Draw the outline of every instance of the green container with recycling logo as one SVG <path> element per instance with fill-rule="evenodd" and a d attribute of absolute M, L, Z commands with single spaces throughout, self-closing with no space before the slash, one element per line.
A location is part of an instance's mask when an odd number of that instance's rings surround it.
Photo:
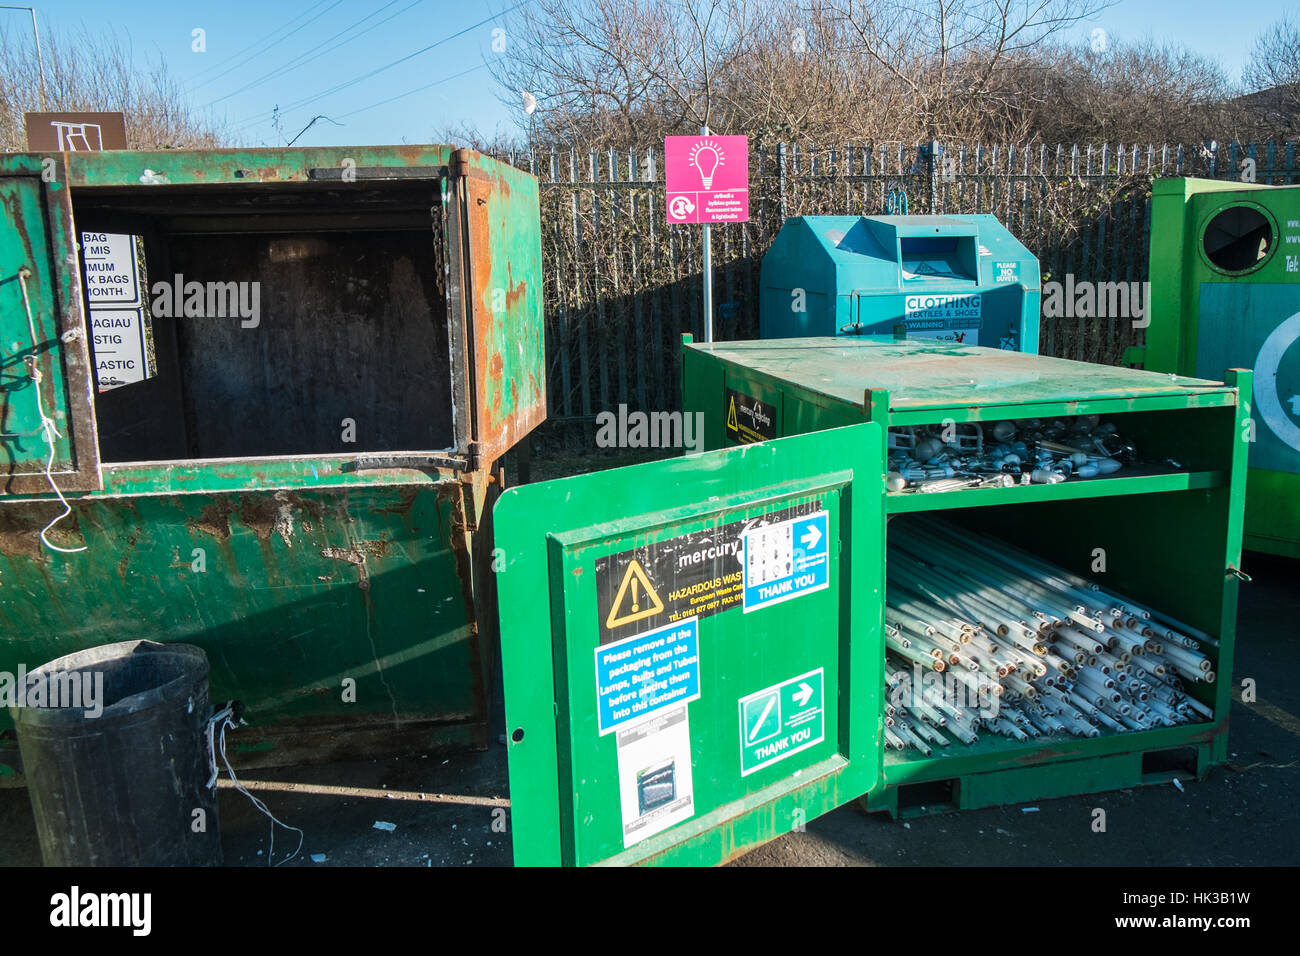
<path fill-rule="evenodd" d="M 1250 445 L 1245 524 L 1246 548 L 1300 557 L 1300 187 L 1179 178 L 1158 180 L 1153 185 L 1151 240 L 1151 320 L 1142 361 L 1148 369 L 1217 380 L 1225 367 L 1254 369 L 1255 395 L 1247 436 Z"/>

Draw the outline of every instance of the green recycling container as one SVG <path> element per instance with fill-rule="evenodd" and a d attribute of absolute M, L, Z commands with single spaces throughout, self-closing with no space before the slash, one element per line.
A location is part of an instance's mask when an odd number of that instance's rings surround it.
<path fill-rule="evenodd" d="M 1240 438 L 1250 394 L 1250 372 L 1228 373 L 1226 381 L 1191 379 L 946 342 L 853 336 L 694 344 L 683 345 L 683 413 L 702 423 L 705 449 L 698 454 L 514 488 L 504 493 L 494 511 L 503 561 L 500 609 L 515 860 L 524 864 L 719 864 L 852 800 L 891 813 L 970 808 L 1195 777 L 1226 758 L 1246 447 Z M 1093 575 L 1098 548 L 1107 556 L 1103 582 L 1196 628 L 1210 640 L 1217 679 L 1189 686 L 1202 717 L 1176 726 L 1022 740 L 994 736 L 923 752 L 886 749 L 885 639 L 886 549 L 902 528 L 927 516 L 1010 542 L 1076 575 Z M 975 425 L 1022 419 L 1090 420 L 1112 418 L 1152 463 L 1092 479 L 920 493 L 886 491 L 893 431 L 946 426 L 968 434 Z"/>
<path fill-rule="evenodd" d="M 1247 548 L 1300 558 L 1300 186 L 1280 186 L 1179 178 L 1155 180 L 1153 187 L 1150 251 L 1151 310 L 1145 348 L 1134 357 L 1147 369 L 1212 378 L 1228 367 L 1253 369 L 1255 378 L 1255 402 L 1249 427 L 1250 447 L 1245 526 Z"/>
<path fill-rule="evenodd" d="M 500 460 L 546 414 L 538 192 L 535 177 L 469 150 L 435 145 L 0 155 L 0 353 L 4 400 L 0 463 L 0 671 L 10 672 L 95 646 L 139 639 L 194 644 L 208 655 L 213 700 L 242 699 L 249 726 L 230 740 L 245 765 L 487 744 L 495 644 L 490 506 L 501 488 Z M 14 775 L 19 752 L 0 746 L 0 774 Z"/>

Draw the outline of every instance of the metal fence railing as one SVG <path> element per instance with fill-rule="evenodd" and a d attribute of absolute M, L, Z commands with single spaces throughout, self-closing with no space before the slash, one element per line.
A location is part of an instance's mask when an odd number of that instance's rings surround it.
<path fill-rule="evenodd" d="M 788 216 L 823 214 L 877 214 L 904 208 L 911 213 L 989 213 L 998 217 L 1040 260 L 1044 282 L 1072 273 L 1077 281 L 1144 281 L 1147 277 L 1151 179 L 1164 176 L 1194 176 L 1284 184 L 1300 182 L 1294 141 L 1217 146 L 1089 145 L 1035 146 L 873 143 L 815 148 L 793 143 L 750 149 L 750 222 L 713 229 L 715 336 L 719 339 L 756 337 L 760 260 L 778 229 Z M 583 419 L 623 402 L 644 409 L 673 409 L 678 405 L 677 368 L 681 332 L 701 332 L 701 229 L 665 223 L 662 143 L 645 150 L 591 152 L 564 150 L 501 157 L 532 171 L 540 180 L 550 413 L 552 419 Z M 1045 354 L 1112 364 L 1142 335 L 1127 319 L 1044 318 L 1039 332 Z"/>

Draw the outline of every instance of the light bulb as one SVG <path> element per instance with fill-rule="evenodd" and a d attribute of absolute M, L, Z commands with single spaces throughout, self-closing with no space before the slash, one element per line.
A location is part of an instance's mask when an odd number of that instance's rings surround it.
<path fill-rule="evenodd" d="M 719 153 L 712 146 L 704 146 L 697 151 L 695 158 L 696 164 L 700 171 L 704 189 L 712 189 L 712 179 L 720 161 Z"/>

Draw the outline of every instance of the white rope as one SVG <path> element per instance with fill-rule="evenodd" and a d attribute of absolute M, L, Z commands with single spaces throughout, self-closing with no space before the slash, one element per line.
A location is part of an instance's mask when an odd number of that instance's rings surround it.
<path fill-rule="evenodd" d="M 55 455 L 55 437 L 62 437 L 54 422 L 44 410 L 40 386 L 44 376 L 36 364 L 38 341 L 34 318 L 26 285 L 26 278 L 31 272 L 25 266 L 19 270 L 18 276 L 30 333 L 32 353 L 25 359 L 33 384 L 38 414 L 40 418 L 45 440 L 49 447 L 49 455 L 46 462 L 44 472 L 47 481 L 65 510 L 48 523 L 40 532 L 40 538 L 44 545 L 54 551 L 67 554 L 85 551 L 88 547 L 64 548 L 53 544 L 46 536 L 48 531 L 72 513 L 71 507 L 53 479 L 53 466 Z"/>
<path fill-rule="evenodd" d="M 305 831 L 284 823 L 276 818 L 262 801 L 251 793 L 239 782 L 226 754 L 226 730 L 239 728 L 233 719 L 233 708 L 228 705 L 210 718 L 207 724 L 208 751 L 211 774 L 207 785 L 209 789 L 215 787 L 219 773 L 216 763 L 215 754 L 219 752 L 234 787 L 251 801 L 256 808 L 271 820 L 270 841 L 268 856 L 268 866 L 279 866 L 292 860 L 300 853 L 305 839 Z M 273 864 L 275 831 L 276 825 L 299 834 L 298 846 L 290 856 L 278 863 Z M 214 729 L 219 724 L 220 728 L 215 749 L 213 743 Z"/>

